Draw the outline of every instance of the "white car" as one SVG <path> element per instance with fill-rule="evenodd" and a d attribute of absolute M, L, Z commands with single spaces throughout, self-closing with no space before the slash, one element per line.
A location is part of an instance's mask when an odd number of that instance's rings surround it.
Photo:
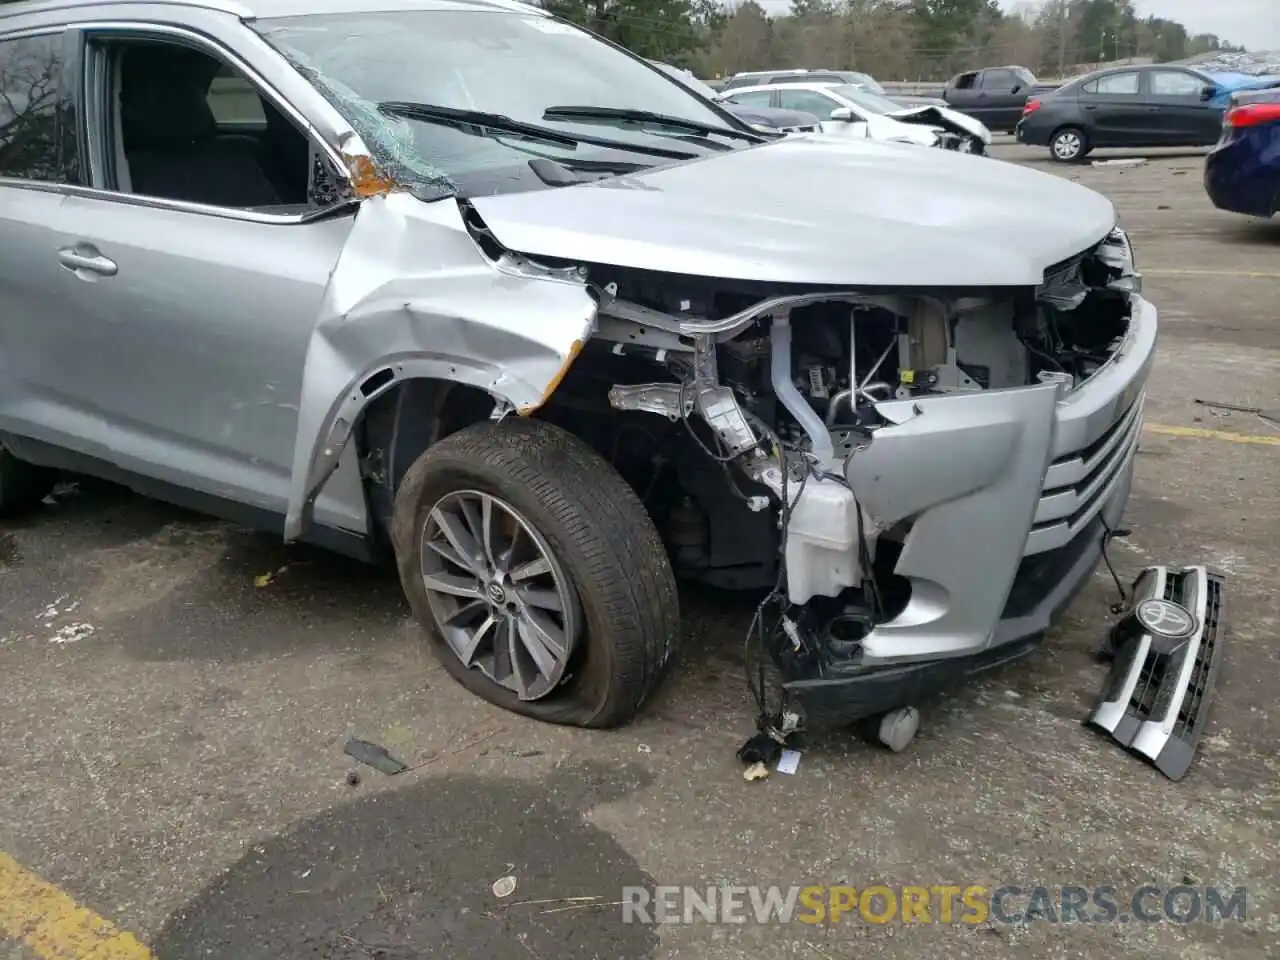
<path fill-rule="evenodd" d="M 825 133 L 842 133 L 851 124 L 866 124 L 865 135 L 873 140 L 904 142 L 927 146 L 949 146 L 962 152 L 983 153 L 991 141 L 991 133 L 980 121 L 945 107 L 929 106 L 905 107 L 854 84 L 810 83 L 789 83 L 733 88 L 720 98 L 724 102 L 746 107 L 780 107 L 807 112 L 824 119 L 822 125 Z"/>

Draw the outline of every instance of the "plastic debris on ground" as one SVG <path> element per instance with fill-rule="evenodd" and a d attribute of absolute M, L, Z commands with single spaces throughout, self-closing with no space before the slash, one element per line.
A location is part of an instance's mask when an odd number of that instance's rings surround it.
<path fill-rule="evenodd" d="M 348 740 L 344 747 L 344 753 L 358 761 L 372 767 L 389 776 L 398 774 L 408 769 L 406 764 L 394 757 L 383 746 L 362 740 L 354 738 Z"/>
<path fill-rule="evenodd" d="M 1144 165 L 1148 162 L 1146 158 L 1118 158 L 1114 159 L 1095 160 L 1091 164 L 1096 167 L 1135 167 Z"/>
<path fill-rule="evenodd" d="M 789 749 L 782 750 L 776 769 L 779 774 L 794 775 L 797 771 L 801 756 L 800 751 Z"/>
<path fill-rule="evenodd" d="M 492 886 L 493 895 L 499 898 L 504 898 L 508 897 L 514 893 L 518 882 L 514 876 L 504 876 L 495 881 Z"/>
<path fill-rule="evenodd" d="M 744 772 L 744 779 L 748 781 L 752 781 L 764 779 L 769 776 L 769 768 L 764 762 L 756 762 L 749 766 Z"/>

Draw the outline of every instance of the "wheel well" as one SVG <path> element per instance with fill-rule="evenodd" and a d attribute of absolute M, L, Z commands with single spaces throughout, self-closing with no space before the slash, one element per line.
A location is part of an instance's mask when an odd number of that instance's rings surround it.
<path fill-rule="evenodd" d="M 474 423 L 488 418 L 496 405 L 493 396 L 478 388 L 450 381 L 431 378 L 414 378 L 403 381 L 371 402 L 363 413 L 357 432 L 359 459 L 375 528 L 384 531 L 389 528 L 396 491 L 409 468 L 430 445 Z"/>

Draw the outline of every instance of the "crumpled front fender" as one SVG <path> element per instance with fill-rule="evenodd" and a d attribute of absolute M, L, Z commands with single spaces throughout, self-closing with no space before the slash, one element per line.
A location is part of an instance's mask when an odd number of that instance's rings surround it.
<path fill-rule="evenodd" d="M 483 389 L 494 397 L 496 409 L 529 413 L 545 401 L 594 328 L 597 306 L 582 283 L 551 274 L 500 267 L 484 255 L 469 234 L 453 198 L 426 204 L 405 193 L 393 193 L 364 200 L 326 289 L 306 357 L 284 533 L 285 540 L 295 540 L 307 526 L 315 498 L 334 469 L 365 407 L 406 378 L 433 377 Z"/>

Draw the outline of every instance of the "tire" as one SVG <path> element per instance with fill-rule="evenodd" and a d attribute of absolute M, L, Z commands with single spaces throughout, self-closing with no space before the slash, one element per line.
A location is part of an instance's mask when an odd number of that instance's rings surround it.
<path fill-rule="evenodd" d="M 675 654 L 681 625 L 675 580 L 664 546 L 638 497 L 611 465 L 572 434 L 544 422 L 509 417 L 468 427 L 431 446 L 408 470 L 395 498 L 391 532 L 402 587 L 435 655 L 451 676 L 472 692 L 505 709 L 546 722 L 594 728 L 615 727 L 630 722 L 653 691 Z M 519 671 L 511 667 L 523 635 L 513 631 L 504 642 L 510 652 L 504 677 L 494 636 L 508 620 L 488 630 L 484 644 L 469 643 L 475 665 L 468 666 L 450 642 L 458 627 L 446 628 L 449 596 L 428 588 L 425 571 L 432 567 L 433 586 L 440 586 L 440 566 L 456 574 L 467 569 L 425 546 L 429 535 L 442 550 L 453 551 L 445 531 L 460 519 L 476 517 L 477 502 L 515 529 L 512 535 L 543 549 L 550 573 L 532 575 L 548 589 L 525 592 L 559 596 L 563 613 L 554 615 L 564 630 L 564 673 L 556 683 L 539 672 L 544 689 L 534 699 L 509 686 Z M 519 624 L 524 613 L 506 614 L 513 603 L 526 604 L 514 558 L 500 564 L 509 574 L 497 574 L 509 592 L 505 607 L 496 607 L 491 590 L 497 580 L 482 581 L 464 572 L 453 581 L 481 587 L 454 603 L 480 605 L 481 626 L 498 614 Z M 524 644 L 522 662 L 532 662 Z M 476 649 L 493 651 L 482 659 Z M 448 514 L 449 527 L 438 521 Z"/>
<path fill-rule="evenodd" d="M 1091 150 L 1087 135 L 1080 127 L 1068 126 L 1056 130 L 1050 138 L 1049 146 L 1050 156 L 1054 161 L 1062 163 L 1074 163 L 1083 160 Z"/>
<path fill-rule="evenodd" d="M 16 457 L 0 442 L 0 516 L 15 516 L 33 510 L 53 488 L 57 478 L 57 471 L 30 464 Z"/>

